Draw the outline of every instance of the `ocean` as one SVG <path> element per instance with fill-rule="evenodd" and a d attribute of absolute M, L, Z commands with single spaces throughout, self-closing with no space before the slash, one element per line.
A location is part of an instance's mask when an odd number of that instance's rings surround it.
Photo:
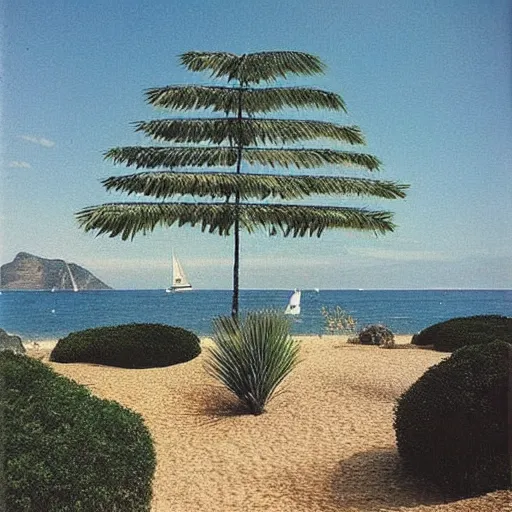
<path fill-rule="evenodd" d="M 202 336 L 212 335 L 212 318 L 231 314 L 231 290 L 195 290 L 179 293 L 167 293 L 163 290 L 105 290 L 75 292 L 69 291 L 3 291 L 0 297 L 0 327 L 10 333 L 20 335 L 24 341 L 62 338 L 71 332 L 99 326 L 117 325 L 127 323 L 160 323 L 182 327 Z M 302 290 L 301 315 L 292 319 L 292 334 L 325 334 L 325 323 L 321 313 L 322 307 L 333 308 L 340 306 L 356 320 L 359 327 L 373 323 L 383 323 L 396 334 L 413 334 L 431 325 L 451 318 L 483 314 L 493 314 L 512 316 L 512 290 L 319 290 Z M 242 313 L 252 310 L 273 309 L 284 310 L 292 291 L 288 290 L 240 290 L 240 309 Z"/>

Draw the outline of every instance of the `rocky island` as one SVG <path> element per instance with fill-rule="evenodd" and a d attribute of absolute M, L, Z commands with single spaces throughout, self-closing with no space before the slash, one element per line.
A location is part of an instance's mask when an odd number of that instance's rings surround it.
<path fill-rule="evenodd" d="M 12 262 L 2 265 L 0 269 L 0 289 L 7 290 L 93 290 L 112 289 L 96 277 L 88 270 L 74 263 L 68 263 L 61 259 L 47 259 L 24 252 L 19 252 Z"/>

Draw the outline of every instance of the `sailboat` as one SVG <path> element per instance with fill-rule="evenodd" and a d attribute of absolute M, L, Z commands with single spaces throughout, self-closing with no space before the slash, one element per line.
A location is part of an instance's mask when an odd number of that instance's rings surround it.
<path fill-rule="evenodd" d="M 72 287 L 74 292 L 78 292 L 79 290 L 79 289 L 72 273 L 69 264 L 66 262 L 64 262 L 67 268 L 69 276 L 71 281 Z"/>
<path fill-rule="evenodd" d="M 60 276 L 60 285 L 51 287 L 51 292 L 53 293 L 57 291 L 65 291 L 69 289 L 66 282 L 67 281 L 66 277 L 68 277 L 71 284 L 72 289 L 74 292 L 78 292 L 79 288 L 69 265 L 66 261 L 63 261 L 67 275 L 62 273 Z"/>
<path fill-rule="evenodd" d="M 301 291 L 296 289 L 295 289 L 289 300 L 289 302 L 285 310 L 284 314 L 295 315 L 299 315 L 301 310 L 300 305 L 301 295 Z"/>
<path fill-rule="evenodd" d="M 179 291 L 186 291 L 192 289 L 192 285 L 190 284 L 181 264 L 173 252 L 172 257 L 172 283 L 171 287 L 166 289 L 167 293 Z"/>

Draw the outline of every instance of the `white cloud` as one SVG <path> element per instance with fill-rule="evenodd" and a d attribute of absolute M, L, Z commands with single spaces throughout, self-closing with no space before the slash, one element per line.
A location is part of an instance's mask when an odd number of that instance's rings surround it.
<path fill-rule="evenodd" d="M 8 162 L 8 167 L 11 168 L 20 168 L 29 169 L 32 167 L 31 166 L 28 162 L 22 161 L 12 161 Z"/>
<path fill-rule="evenodd" d="M 171 267 L 171 258 L 161 259 L 142 259 L 106 258 L 104 259 L 82 259 L 79 265 L 92 268 L 106 270 L 113 270 L 140 271 L 142 268 L 144 271 L 153 270 L 169 270 Z M 199 258 L 187 260 L 185 264 L 187 268 L 217 267 L 225 265 L 232 265 L 232 260 L 221 258 L 214 259 Z"/>
<path fill-rule="evenodd" d="M 395 261 L 450 261 L 454 259 L 454 256 L 442 251 L 427 251 L 405 250 L 399 250 L 376 248 L 349 248 L 348 250 L 349 254 L 359 257 L 366 257 L 368 258 Z"/>
<path fill-rule="evenodd" d="M 21 135 L 21 138 L 26 141 L 30 142 L 49 148 L 54 146 L 55 142 L 49 139 L 42 137 L 38 137 L 27 135 Z"/>
<path fill-rule="evenodd" d="M 78 264 L 90 270 L 92 269 L 111 270 L 118 270 L 120 269 L 130 271 L 157 269 L 162 267 L 162 262 L 153 260 L 132 259 L 116 258 L 94 259 L 96 258 L 81 258 Z M 168 268 L 170 264 L 168 260 L 166 264 Z"/>
<path fill-rule="evenodd" d="M 336 254 L 321 256 L 316 256 L 313 258 L 305 258 L 300 254 L 294 254 L 290 253 L 289 255 L 273 255 L 254 257 L 242 257 L 241 261 L 244 267 L 249 268 L 255 268 L 270 269 L 268 268 L 282 269 L 286 270 L 292 267 L 305 268 L 321 267 L 337 265 L 342 260 L 342 256 L 340 254 Z"/>
<path fill-rule="evenodd" d="M 121 269 L 127 272 L 139 272 L 144 268 L 144 272 L 151 271 L 169 271 L 172 263 L 171 258 L 157 259 L 139 259 L 109 258 L 101 259 L 90 258 L 86 259 L 81 259 L 79 264 L 89 269 L 93 269 L 105 271 L 117 270 Z M 242 257 L 241 262 L 244 269 L 286 269 L 292 267 L 317 266 L 322 267 L 332 265 L 339 261 L 339 257 L 330 257 L 316 258 L 306 263 L 301 258 L 271 257 L 265 257 Z M 198 257 L 185 260 L 180 258 L 182 264 L 188 270 L 231 268 L 233 264 L 232 258 L 213 258 Z"/>

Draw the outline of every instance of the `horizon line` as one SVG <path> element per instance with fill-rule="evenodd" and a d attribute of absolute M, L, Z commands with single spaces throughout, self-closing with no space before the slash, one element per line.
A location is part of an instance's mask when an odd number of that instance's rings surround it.
<path fill-rule="evenodd" d="M 452 287 L 416 288 L 320 288 L 310 287 L 304 288 L 296 287 L 294 288 L 239 288 L 240 291 L 288 291 L 296 289 L 303 291 L 310 291 L 314 292 L 323 291 L 512 291 L 512 288 L 474 288 Z M 106 289 L 80 289 L 79 292 L 97 292 L 120 291 L 158 291 L 165 290 L 165 288 L 110 288 Z M 0 288 L 1 292 L 39 292 L 52 291 L 49 289 L 18 289 Z M 194 288 L 188 291 L 224 291 L 233 292 L 232 288 Z M 74 291 L 71 289 L 59 289 L 58 292 L 67 291 Z"/>

